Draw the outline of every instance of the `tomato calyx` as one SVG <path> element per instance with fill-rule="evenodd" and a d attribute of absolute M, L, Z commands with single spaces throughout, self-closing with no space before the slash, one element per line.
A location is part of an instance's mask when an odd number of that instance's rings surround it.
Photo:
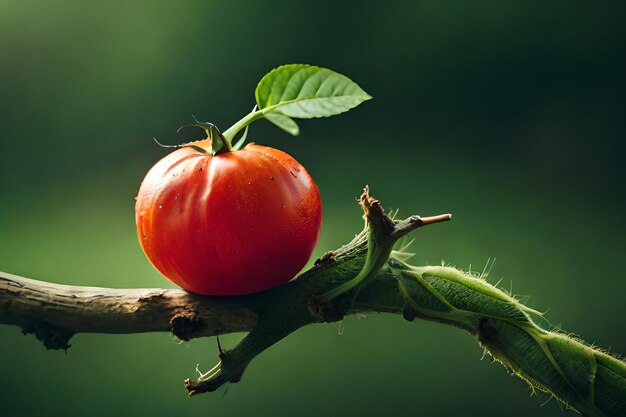
<path fill-rule="evenodd" d="M 232 146 L 230 141 L 224 137 L 215 124 L 208 122 L 198 122 L 194 116 L 195 123 L 184 125 L 179 128 L 177 132 L 187 127 L 198 127 L 204 130 L 207 134 L 207 138 L 203 140 L 199 140 L 187 143 L 175 145 L 166 145 L 161 143 L 155 138 L 152 139 L 157 143 L 157 145 L 163 148 L 171 148 L 175 149 L 184 148 L 191 148 L 201 153 L 213 156 L 228 152 L 232 152 L 240 149 L 242 140 L 239 141 L 235 148 Z"/>
<path fill-rule="evenodd" d="M 195 123 L 185 125 L 178 129 L 178 131 L 186 127 L 197 127 L 204 130 L 210 143 L 210 148 L 202 146 L 193 145 L 204 149 L 208 153 L 214 156 L 220 154 L 233 151 L 234 150 L 229 140 L 225 138 L 215 124 L 208 122 L 199 122 L 194 116 Z"/>
<path fill-rule="evenodd" d="M 199 146 L 195 144 L 195 142 L 186 143 L 186 144 L 173 145 L 169 145 L 163 144 L 160 142 L 155 138 L 153 138 L 154 142 L 159 146 L 163 148 L 171 148 L 175 149 L 186 148 L 190 148 L 196 150 L 197 152 L 209 155 L 212 155 L 205 147 Z"/>

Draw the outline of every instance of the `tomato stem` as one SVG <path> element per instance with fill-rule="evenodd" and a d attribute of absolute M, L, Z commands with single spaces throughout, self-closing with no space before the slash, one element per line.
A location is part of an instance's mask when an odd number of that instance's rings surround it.
<path fill-rule="evenodd" d="M 264 112 L 261 110 L 253 110 L 245 116 L 224 132 L 222 136 L 225 138 L 229 145 L 233 142 L 232 141 L 238 132 L 254 121 L 264 117 Z"/>

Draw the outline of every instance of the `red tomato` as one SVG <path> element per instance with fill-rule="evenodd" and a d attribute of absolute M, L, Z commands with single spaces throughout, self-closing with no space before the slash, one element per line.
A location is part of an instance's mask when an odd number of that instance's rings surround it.
<path fill-rule="evenodd" d="M 252 144 L 239 151 L 227 152 L 213 156 L 189 147 L 180 148 L 159 161 L 147 174 L 140 188 L 136 202 L 136 222 L 139 241 L 148 259 L 164 276 L 188 291 L 204 295 L 223 296 L 242 295 L 262 291 L 285 283 L 297 274 L 310 257 L 318 237 L 321 223 L 321 200 L 317 186 L 302 165 L 286 153 L 272 148 Z M 204 140 L 193 144 L 210 149 L 210 141 Z"/>

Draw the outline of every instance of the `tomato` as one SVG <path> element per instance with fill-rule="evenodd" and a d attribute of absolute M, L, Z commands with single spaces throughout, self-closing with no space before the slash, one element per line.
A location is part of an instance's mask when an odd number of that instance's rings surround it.
<path fill-rule="evenodd" d="M 285 152 L 268 147 L 250 144 L 241 150 L 216 154 L 204 153 L 200 147 L 210 149 L 210 140 L 192 142 L 198 147 L 183 147 L 163 158 L 149 171 L 142 183 L 136 201 L 136 225 L 140 244 L 145 254 L 158 271 L 185 290 L 203 295 L 228 296 L 249 294 L 265 290 L 285 283 L 297 274 L 309 259 L 318 238 L 321 222 L 321 199 L 317 186 L 303 166 Z"/>

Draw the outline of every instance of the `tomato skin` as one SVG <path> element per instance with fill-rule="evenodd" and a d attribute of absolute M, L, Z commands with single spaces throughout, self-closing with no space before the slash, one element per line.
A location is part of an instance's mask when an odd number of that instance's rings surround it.
<path fill-rule="evenodd" d="M 272 148 L 251 144 L 240 150 L 211 156 L 189 147 L 180 148 L 162 159 L 148 172 L 140 188 L 136 202 L 136 222 L 139 241 L 146 256 L 163 275 L 186 290 L 203 295 L 222 296 L 245 295 L 265 290 L 285 283 L 297 274 L 309 259 L 318 238 L 321 222 L 321 200 L 318 188 L 306 170 L 288 154 Z M 206 141 L 197 141 L 195 145 L 208 146 Z"/>

